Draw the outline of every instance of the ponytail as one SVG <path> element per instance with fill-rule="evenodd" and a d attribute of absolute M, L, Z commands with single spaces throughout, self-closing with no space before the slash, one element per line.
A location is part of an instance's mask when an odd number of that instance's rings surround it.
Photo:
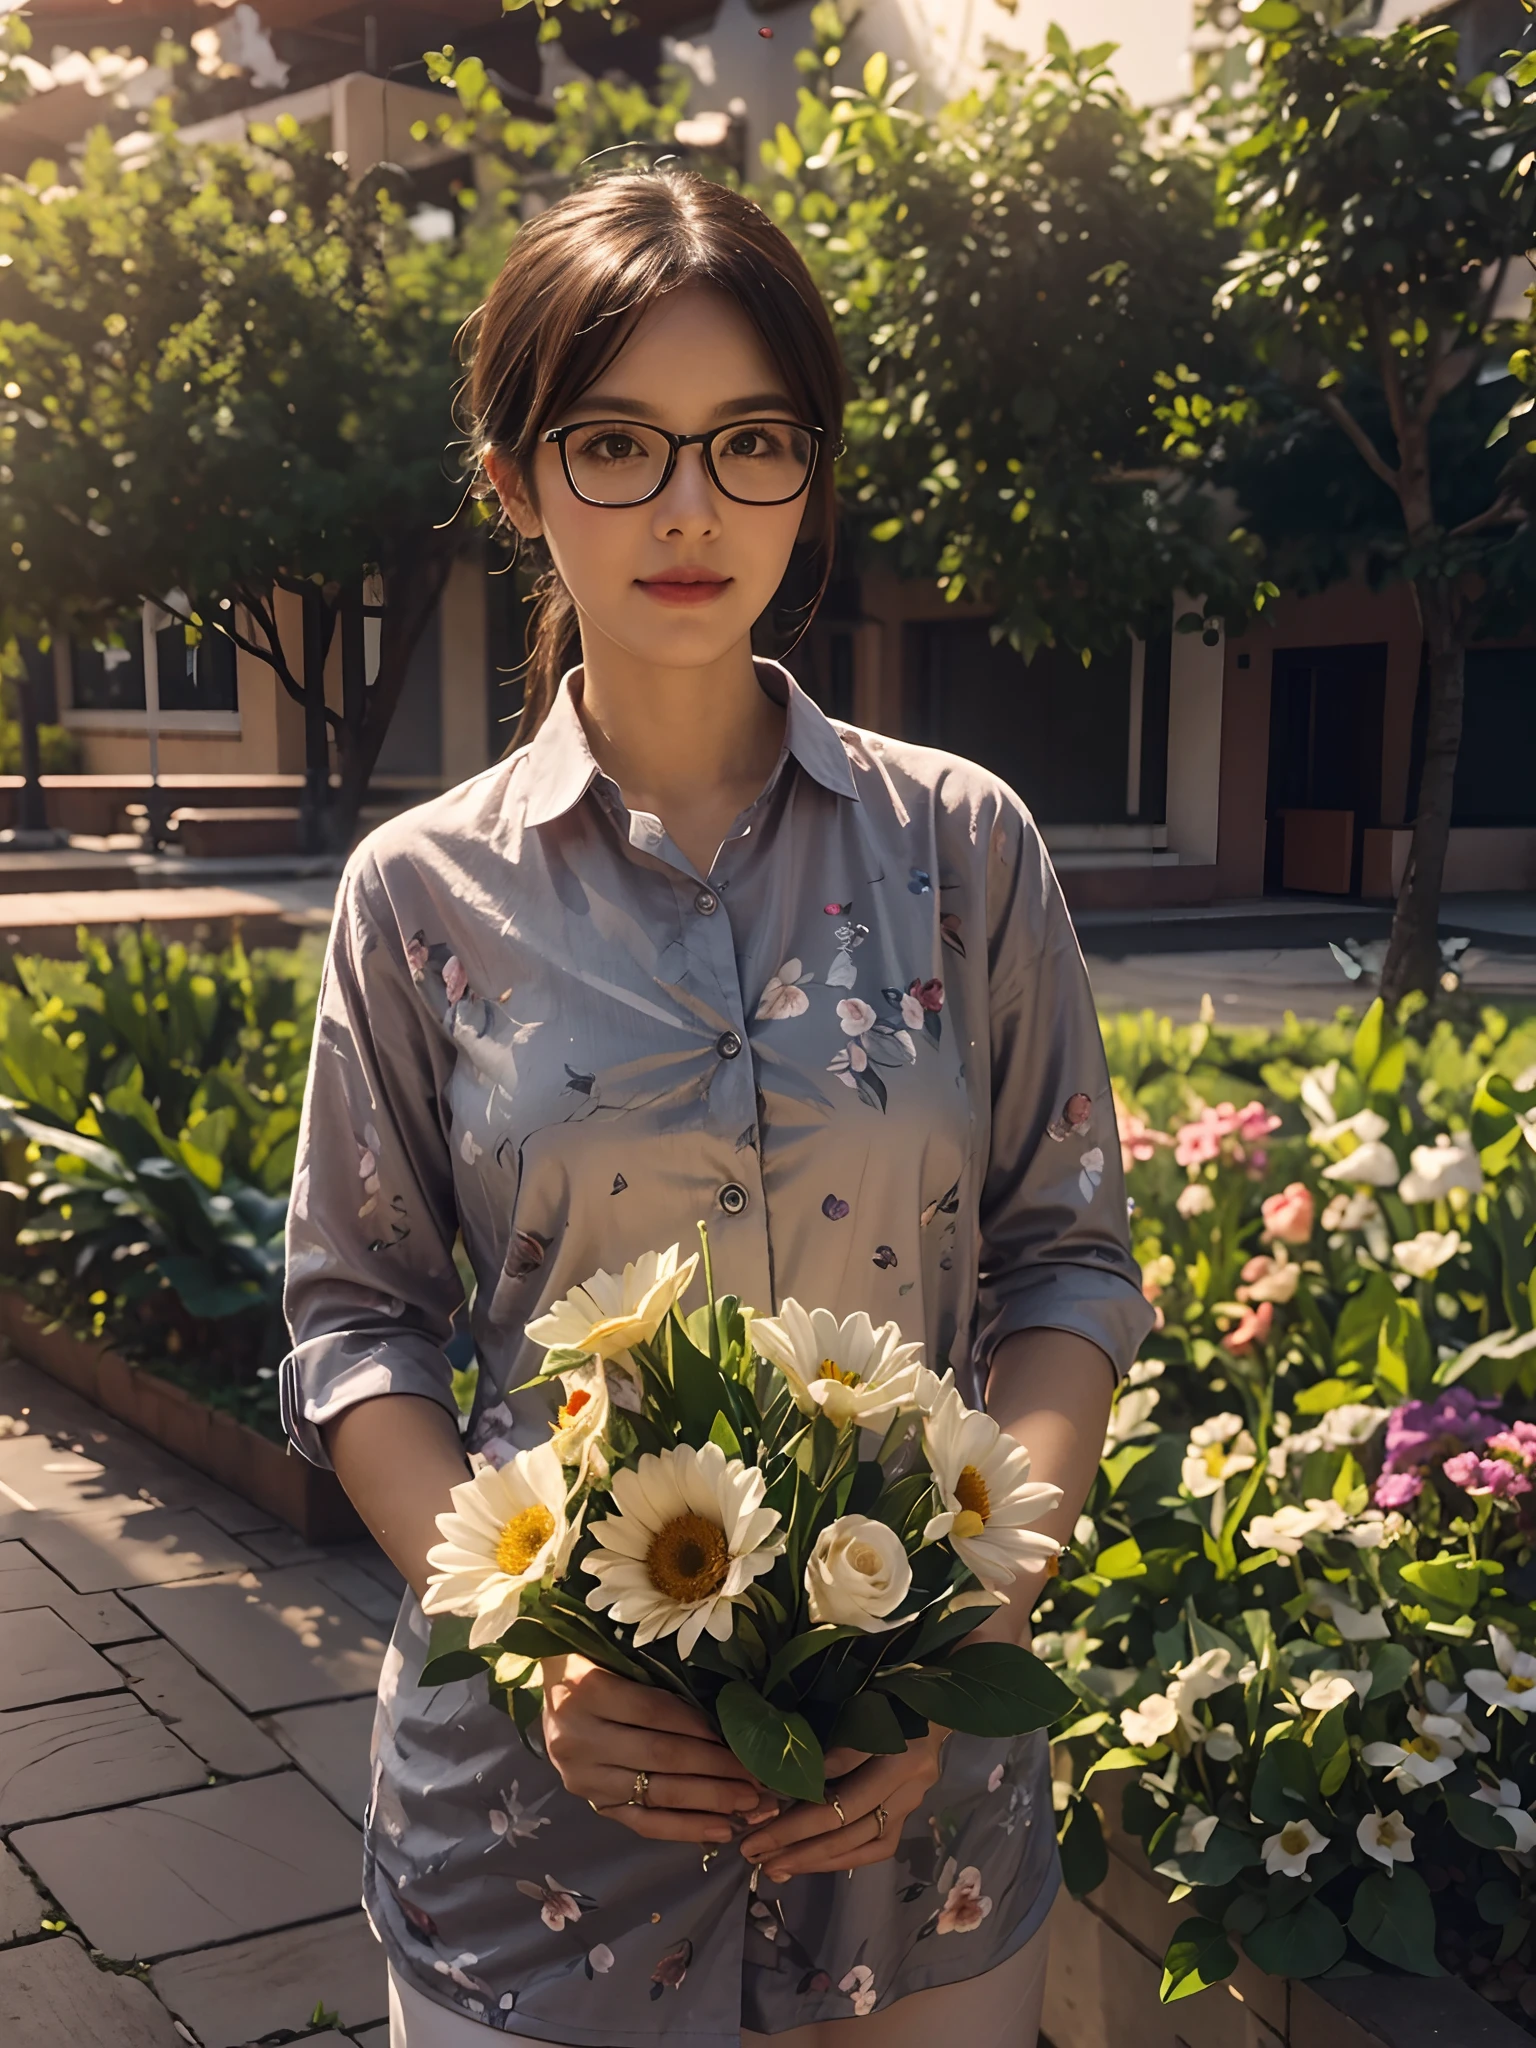
<path fill-rule="evenodd" d="M 527 600 L 530 610 L 525 630 L 527 650 L 522 701 L 508 753 L 529 743 L 551 710 L 563 674 L 579 656 L 575 603 L 557 568 L 550 562 L 537 577 Z"/>

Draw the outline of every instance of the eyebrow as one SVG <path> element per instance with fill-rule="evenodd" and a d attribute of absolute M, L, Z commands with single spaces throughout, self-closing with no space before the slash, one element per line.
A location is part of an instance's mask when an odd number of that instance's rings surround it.
<path fill-rule="evenodd" d="M 581 412 L 611 418 L 659 419 L 661 409 L 639 399 L 600 394 L 587 394 L 570 409 L 574 413 Z M 791 409 L 791 401 L 783 391 L 768 391 L 722 402 L 711 417 L 722 419 L 776 409 Z"/>

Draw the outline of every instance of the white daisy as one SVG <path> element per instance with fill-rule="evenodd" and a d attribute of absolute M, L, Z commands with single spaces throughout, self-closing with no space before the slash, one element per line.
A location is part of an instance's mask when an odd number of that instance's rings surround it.
<path fill-rule="evenodd" d="M 648 1252 L 626 1266 L 621 1277 L 600 1270 L 525 1328 L 527 1336 L 539 1346 L 614 1360 L 635 1345 L 649 1341 L 690 1284 L 698 1264 L 698 1253 L 679 1266 L 676 1244 L 664 1252 Z"/>
<path fill-rule="evenodd" d="M 1062 1498 L 1060 1487 L 1029 1480 L 1029 1451 L 1004 1433 L 992 1417 L 966 1407 L 956 1390 L 950 1389 L 923 1420 L 924 1447 L 942 1508 L 925 1526 L 924 1543 L 946 1539 L 983 1586 L 994 1589 L 1010 1583 L 1021 1572 L 1042 1570 L 1061 1552 L 1059 1542 L 1024 1526 L 1055 1510 Z"/>
<path fill-rule="evenodd" d="M 1181 1472 L 1184 1487 L 1194 1499 L 1213 1495 L 1227 1479 L 1251 1468 L 1255 1462 L 1256 1446 L 1238 1414 L 1224 1413 L 1192 1428 Z"/>
<path fill-rule="evenodd" d="M 867 1423 L 913 1402 L 921 1343 L 902 1343 L 900 1327 L 893 1321 L 876 1328 L 863 1310 L 841 1322 L 829 1311 L 820 1307 L 807 1311 L 795 1300 L 787 1299 L 776 1318 L 753 1317 L 750 1334 L 756 1351 L 780 1369 L 798 1406 L 806 1414 L 822 1413 L 839 1428 L 850 1422 Z"/>
<path fill-rule="evenodd" d="M 1488 1634 L 1497 1662 L 1497 1670 L 1475 1669 L 1466 1673 L 1465 1683 L 1489 1705 L 1526 1712 L 1536 1709 L 1536 1657 L 1518 1649 L 1509 1636 L 1495 1625 L 1490 1625 Z"/>
<path fill-rule="evenodd" d="M 680 1654 L 687 1659 L 705 1629 L 717 1642 L 730 1639 L 734 1608 L 754 1580 L 770 1569 L 784 1542 L 778 1511 L 762 1506 L 765 1487 L 761 1471 L 727 1458 L 719 1445 L 708 1443 L 698 1450 L 684 1445 L 641 1457 L 636 1468 L 620 1468 L 612 1478 L 612 1498 L 619 1512 L 605 1516 L 593 1527 L 599 1547 L 588 1554 L 582 1568 L 600 1582 L 586 1597 L 586 1605 L 633 1629 L 637 1647 L 676 1632 Z"/>
<path fill-rule="evenodd" d="M 502 1636 L 517 1618 L 523 1588 L 562 1568 L 577 1531 L 567 1520 L 565 1479 L 558 1456 L 550 1444 L 518 1452 L 505 1466 L 483 1465 L 473 1478 L 451 1489 L 452 1509 L 435 1518 L 445 1541 L 429 1550 L 427 1562 L 434 1570 L 422 1603 L 425 1613 L 473 1616 L 469 1647 L 477 1648 Z"/>

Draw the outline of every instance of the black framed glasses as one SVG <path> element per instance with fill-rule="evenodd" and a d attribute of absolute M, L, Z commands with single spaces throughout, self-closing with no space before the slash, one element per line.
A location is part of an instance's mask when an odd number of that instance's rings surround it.
<path fill-rule="evenodd" d="M 824 430 L 791 420 L 768 418 L 733 422 L 705 433 L 678 435 L 655 426 L 621 419 L 591 419 L 546 431 L 543 441 L 558 447 L 566 479 L 574 494 L 588 504 L 607 507 L 635 507 L 657 498 L 672 477 L 681 449 L 697 445 L 710 480 L 723 495 L 738 503 L 767 506 L 791 502 L 807 490 L 821 452 Z"/>

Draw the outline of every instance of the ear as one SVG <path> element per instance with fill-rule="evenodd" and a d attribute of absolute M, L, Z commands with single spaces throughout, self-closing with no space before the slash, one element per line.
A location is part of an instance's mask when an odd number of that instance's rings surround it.
<path fill-rule="evenodd" d="M 521 536 L 530 540 L 541 536 L 543 531 L 542 521 L 526 486 L 520 467 L 512 456 L 505 451 L 492 449 L 484 457 L 484 466 L 506 516 Z"/>

